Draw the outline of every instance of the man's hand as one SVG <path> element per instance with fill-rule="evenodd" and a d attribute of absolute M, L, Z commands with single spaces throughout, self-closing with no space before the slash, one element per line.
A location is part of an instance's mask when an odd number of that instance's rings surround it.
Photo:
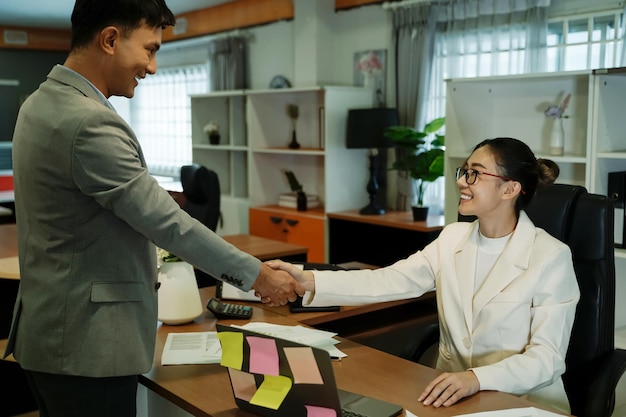
<path fill-rule="evenodd" d="M 298 295 L 302 296 L 305 292 L 304 287 L 289 274 L 287 272 L 277 269 L 273 269 L 263 263 L 260 273 L 252 287 L 255 291 L 256 295 L 261 297 L 262 301 L 273 306 L 285 305 L 288 302 L 292 302 L 296 300 Z"/>
<path fill-rule="evenodd" d="M 272 260 L 265 263 L 273 269 L 277 269 L 285 271 L 295 278 L 298 282 L 302 284 L 305 290 L 313 292 L 315 291 L 315 283 L 314 276 L 312 272 L 308 270 L 303 270 L 302 268 L 290 263 L 280 260 Z"/>
<path fill-rule="evenodd" d="M 432 405 L 436 407 L 444 406 L 445 407 L 451 406 L 463 398 L 472 395 L 480 390 L 480 384 L 477 378 L 470 369 L 469 371 L 450 373 L 443 373 L 430 382 L 426 388 L 417 399 L 425 405 Z"/>

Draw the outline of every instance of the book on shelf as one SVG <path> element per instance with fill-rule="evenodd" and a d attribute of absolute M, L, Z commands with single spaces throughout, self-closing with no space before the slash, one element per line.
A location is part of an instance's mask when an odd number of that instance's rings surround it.
<path fill-rule="evenodd" d="M 279 197 L 279 203 L 280 201 L 291 202 L 296 202 L 297 200 L 297 195 L 294 191 L 294 193 L 290 193 L 280 194 Z M 306 194 L 308 203 L 314 202 L 319 200 L 318 196 L 314 194 Z"/>
<path fill-rule="evenodd" d="M 278 206 L 290 208 L 297 208 L 297 197 L 296 193 L 290 193 L 284 194 L 279 195 Z M 315 208 L 320 206 L 320 201 L 317 195 L 311 194 L 307 194 L 307 208 Z"/>
<path fill-rule="evenodd" d="M 297 208 L 297 203 L 296 201 L 290 202 L 292 201 L 279 201 L 277 205 L 281 207 L 292 208 Z M 317 201 L 307 201 L 307 209 L 311 209 L 313 208 L 320 207 L 320 203 L 319 200 L 315 200 Z"/>

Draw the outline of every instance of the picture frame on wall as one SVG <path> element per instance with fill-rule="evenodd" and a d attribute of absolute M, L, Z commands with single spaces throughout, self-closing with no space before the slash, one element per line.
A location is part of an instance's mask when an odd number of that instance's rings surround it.
<path fill-rule="evenodd" d="M 353 64 L 354 73 L 353 78 L 353 85 L 371 88 L 372 90 L 373 105 L 379 107 L 384 107 L 386 94 L 386 72 L 387 66 L 386 61 L 387 53 L 386 49 L 371 50 L 359 51 L 354 53 Z"/>

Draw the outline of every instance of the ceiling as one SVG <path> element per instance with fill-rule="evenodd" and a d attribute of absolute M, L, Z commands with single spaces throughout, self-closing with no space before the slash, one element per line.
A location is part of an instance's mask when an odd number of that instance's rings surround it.
<path fill-rule="evenodd" d="M 34 27 L 41 28 L 71 29 L 70 18 L 74 4 L 74 0 L 0 0 L 0 26 Z M 235 0 L 166 0 L 166 2 L 175 15 L 187 12 L 206 8 L 229 2 Z"/>

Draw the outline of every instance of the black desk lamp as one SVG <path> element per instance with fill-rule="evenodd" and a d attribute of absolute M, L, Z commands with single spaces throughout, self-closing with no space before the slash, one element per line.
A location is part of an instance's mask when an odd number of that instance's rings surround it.
<path fill-rule="evenodd" d="M 369 108 L 367 109 L 352 109 L 348 111 L 347 130 L 346 144 L 347 148 L 366 148 L 370 149 L 369 156 L 370 163 L 369 168 L 370 177 L 366 188 L 369 194 L 370 203 L 360 210 L 360 214 L 373 215 L 385 214 L 385 209 L 375 202 L 375 197 L 379 189 L 378 181 L 379 149 L 392 147 L 394 142 L 384 137 L 384 132 L 387 127 L 395 126 L 399 124 L 399 118 L 396 108 Z"/>

